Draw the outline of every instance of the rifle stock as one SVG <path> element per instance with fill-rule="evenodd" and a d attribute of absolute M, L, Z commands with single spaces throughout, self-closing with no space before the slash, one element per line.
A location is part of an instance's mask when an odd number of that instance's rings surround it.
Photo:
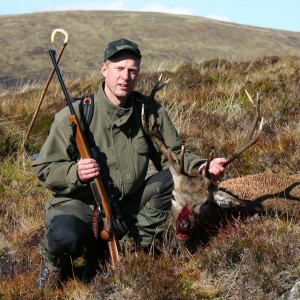
<path fill-rule="evenodd" d="M 100 237 L 108 243 L 108 249 L 111 261 L 113 267 L 116 267 L 119 261 L 118 240 L 114 229 L 112 220 L 113 216 L 109 198 L 102 180 L 100 174 L 90 182 L 90 184 L 96 204 L 102 213 L 103 223 L 103 227 L 101 232 Z M 75 138 L 77 147 L 79 152 L 82 159 L 89 158 L 94 158 L 81 128 L 81 127 L 65 85 L 55 58 L 55 51 L 50 48 L 49 53 L 57 75 L 69 107 L 71 114 L 69 118 L 69 122 L 75 130 Z"/>

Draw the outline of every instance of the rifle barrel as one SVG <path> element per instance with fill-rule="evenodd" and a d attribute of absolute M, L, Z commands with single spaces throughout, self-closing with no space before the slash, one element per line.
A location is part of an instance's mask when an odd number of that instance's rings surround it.
<path fill-rule="evenodd" d="M 57 75 L 65 97 L 67 101 L 67 103 L 71 113 L 71 115 L 75 115 L 75 111 L 70 97 L 67 90 L 64 82 L 60 71 L 58 65 L 56 61 L 56 51 L 52 49 L 49 49 L 48 51 L 52 61 L 54 67 Z"/>

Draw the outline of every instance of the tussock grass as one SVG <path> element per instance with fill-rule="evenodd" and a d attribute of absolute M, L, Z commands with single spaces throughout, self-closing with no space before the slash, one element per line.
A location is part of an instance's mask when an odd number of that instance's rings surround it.
<path fill-rule="evenodd" d="M 0 219 L 0 299 L 188 299 L 278 299 L 286 296 L 294 283 L 300 277 L 299 256 L 299 219 L 283 220 L 268 216 L 250 219 L 244 223 L 238 220 L 221 229 L 206 247 L 200 247 L 193 255 L 187 251 L 177 256 L 169 256 L 163 249 L 160 257 L 136 251 L 129 253 L 122 259 L 120 267 L 113 271 L 109 267 L 97 275 L 92 282 L 85 284 L 76 279 L 67 281 L 63 290 L 41 292 L 32 289 L 38 271 L 39 261 L 39 245 L 43 232 L 43 206 L 50 193 L 40 186 L 30 169 L 31 155 L 38 152 L 46 137 L 55 113 L 65 106 L 63 95 L 57 82 L 53 79 L 39 113 L 26 146 L 25 153 L 19 150 L 43 87 L 38 85 L 26 85 L 14 91 L 1 90 L 0 95 Z M 259 92 L 261 100 L 261 112 L 265 120 L 262 136 L 258 143 L 227 168 L 228 177 L 265 172 L 300 173 L 300 124 L 299 119 L 300 103 L 298 98 L 300 59 L 293 57 L 264 57 L 256 60 L 240 62 L 219 59 L 177 66 L 167 71 L 159 69 L 142 73 L 136 89 L 148 95 L 161 72 L 163 80 L 171 79 L 167 86 L 157 93 L 157 97 L 167 109 L 187 147 L 205 158 L 213 146 L 218 156 L 228 156 L 243 139 L 254 113 L 246 95 L 245 88 L 254 99 Z M 97 73 L 87 77 L 75 79 L 65 78 L 71 97 L 77 97 L 91 93 L 97 89 L 100 79 Z"/>

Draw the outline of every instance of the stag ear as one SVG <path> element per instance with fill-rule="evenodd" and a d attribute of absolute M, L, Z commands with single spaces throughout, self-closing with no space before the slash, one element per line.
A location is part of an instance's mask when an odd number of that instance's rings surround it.
<path fill-rule="evenodd" d="M 238 204 L 239 202 L 239 200 L 228 193 L 224 191 L 220 190 L 218 190 L 213 192 L 213 196 L 212 199 L 216 204 L 222 208 L 229 208 L 234 206 Z"/>

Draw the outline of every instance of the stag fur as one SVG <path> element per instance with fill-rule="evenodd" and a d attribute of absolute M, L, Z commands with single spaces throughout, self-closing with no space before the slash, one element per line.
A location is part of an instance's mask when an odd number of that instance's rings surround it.
<path fill-rule="evenodd" d="M 220 183 L 216 201 L 219 206 L 227 205 L 234 206 L 248 206 L 250 205 L 254 207 L 258 210 L 261 208 L 261 210 L 268 213 L 275 212 L 280 215 L 288 214 L 293 215 L 298 214 L 300 217 L 300 175 L 291 175 L 267 173 L 265 174 L 256 174 L 229 180 Z M 231 198 L 225 196 L 229 194 L 235 195 Z M 227 199 L 224 204 L 223 199 Z"/>

